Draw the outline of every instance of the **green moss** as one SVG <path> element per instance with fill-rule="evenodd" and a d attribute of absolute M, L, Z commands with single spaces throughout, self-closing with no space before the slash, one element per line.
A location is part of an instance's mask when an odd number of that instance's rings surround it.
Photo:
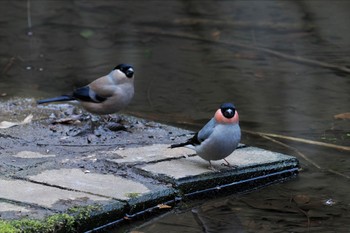
<path fill-rule="evenodd" d="M 21 232 L 12 225 L 8 222 L 6 221 L 0 220 L 0 232 L 3 233 L 18 233 Z"/>
<path fill-rule="evenodd" d="M 140 194 L 141 193 L 132 192 L 130 193 L 126 193 L 125 196 L 129 198 L 135 198 L 139 196 Z"/>
<path fill-rule="evenodd" d="M 95 205 L 93 206 L 87 206 L 77 207 L 73 207 L 68 210 L 68 213 L 74 216 L 77 221 L 81 221 L 90 218 L 92 212 L 95 212 L 101 210 L 101 206 Z"/>
<path fill-rule="evenodd" d="M 55 230 L 63 229 L 67 232 L 75 232 L 75 218 L 72 216 L 68 214 L 64 213 L 65 214 L 59 214 L 51 216 L 46 219 L 45 224 L 48 228 L 49 229 L 57 229 Z"/>
<path fill-rule="evenodd" d="M 35 232 L 49 232 L 47 228 L 45 227 L 44 223 L 38 220 L 24 219 L 20 219 L 22 220 L 15 220 L 10 222 L 10 224 L 18 230 L 18 232 L 34 233 Z"/>
<path fill-rule="evenodd" d="M 76 207 L 72 208 L 67 211 L 69 213 L 57 214 L 50 216 L 43 220 L 39 220 L 29 219 L 25 218 L 20 220 L 11 220 L 13 221 L 0 220 L 0 233 L 35 233 L 39 232 L 44 233 L 59 232 L 63 232 L 67 233 L 72 232 L 76 232 L 77 227 L 89 219 L 93 211 L 97 211 L 101 208 L 98 206 L 86 206 L 84 207 Z"/>

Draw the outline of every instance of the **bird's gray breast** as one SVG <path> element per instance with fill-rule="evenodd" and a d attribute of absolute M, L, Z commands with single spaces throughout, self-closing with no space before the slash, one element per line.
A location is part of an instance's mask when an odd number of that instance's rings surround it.
<path fill-rule="evenodd" d="M 240 142 L 241 134 L 240 128 L 238 124 L 232 125 L 228 125 L 220 124 L 215 127 L 211 135 L 205 140 L 201 144 L 201 145 L 196 147 L 196 151 L 199 156 L 206 160 L 220 160 L 225 158 L 231 154 L 236 148 Z"/>

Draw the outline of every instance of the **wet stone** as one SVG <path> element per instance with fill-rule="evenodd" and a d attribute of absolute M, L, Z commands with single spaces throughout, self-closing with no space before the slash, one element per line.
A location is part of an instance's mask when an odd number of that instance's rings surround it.
<path fill-rule="evenodd" d="M 247 184 L 252 183 L 250 189 L 254 189 L 254 186 L 258 187 L 260 180 L 262 186 L 266 182 L 282 180 L 287 177 L 294 176 L 298 170 L 298 161 L 293 157 L 278 153 L 276 153 L 254 147 L 246 147 L 235 150 L 226 160 L 234 167 L 228 167 L 223 165 L 223 161 L 211 161 L 215 170 L 209 168 L 209 163 L 198 156 L 169 161 L 163 161 L 152 164 L 149 164 L 139 167 L 141 173 L 160 180 L 171 183 L 176 187 L 181 189 L 184 193 L 188 194 L 192 192 L 199 192 L 207 189 L 220 188 L 220 186 L 240 186 L 240 184 Z M 245 186 L 243 188 L 249 190 L 249 187 Z"/>
<path fill-rule="evenodd" d="M 0 179 L 0 185 L 1 189 L 0 194 L 0 198 L 12 201 L 25 203 L 29 205 L 39 206 L 43 208 L 47 208 L 50 210 L 54 210 L 63 211 L 69 208 L 78 204 L 83 206 L 84 205 L 89 205 L 95 203 L 107 203 L 111 200 L 103 197 L 93 195 L 79 192 L 70 191 L 48 186 L 25 181 L 21 180 L 5 179 Z"/>
<path fill-rule="evenodd" d="M 152 162 L 171 159 L 182 158 L 194 153 L 194 151 L 186 148 L 181 148 L 173 149 L 169 148 L 170 144 L 152 144 L 154 145 L 147 146 L 130 148 L 122 150 L 117 150 L 113 152 L 113 153 L 120 158 L 116 159 L 111 159 L 107 160 L 118 164 L 132 164 Z"/>
<path fill-rule="evenodd" d="M 47 209 L 41 208 L 31 207 L 27 205 L 27 206 L 20 205 L 12 203 L 4 202 L 0 202 L 0 213 L 1 219 L 19 219 L 25 217 L 29 217 L 35 219 L 42 219 L 46 216 L 54 214 L 54 212 Z"/>
<path fill-rule="evenodd" d="M 60 169 L 58 170 L 47 170 L 37 175 L 27 177 L 31 180 L 57 186 L 80 191 L 88 193 L 94 194 L 102 196 L 109 198 L 113 198 L 121 200 L 125 200 L 130 199 L 131 194 L 140 195 L 151 191 L 144 185 L 138 182 L 133 181 L 129 179 L 124 178 L 110 174 L 101 174 L 89 172 L 85 172 L 79 169 Z"/>
<path fill-rule="evenodd" d="M 130 214 L 149 208 L 153 207 L 174 197 L 176 191 L 174 189 L 161 185 L 147 184 L 146 180 L 142 183 L 115 175 L 109 174 L 100 174 L 77 169 L 60 169 L 56 170 L 47 170 L 39 174 L 33 176 L 29 176 L 28 179 L 32 181 L 43 183 L 53 186 L 79 191 L 108 198 L 118 199 L 116 200 L 126 201 L 130 208 L 128 212 Z"/>
<path fill-rule="evenodd" d="M 53 154 L 42 154 L 38 152 L 28 151 L 22 151 L 18 152 L 19 153 L 13 155 L 14 157 L 23 158 L 31 159 L 36 158 L 40 158 L 55 157 L 55 155 Z"/>

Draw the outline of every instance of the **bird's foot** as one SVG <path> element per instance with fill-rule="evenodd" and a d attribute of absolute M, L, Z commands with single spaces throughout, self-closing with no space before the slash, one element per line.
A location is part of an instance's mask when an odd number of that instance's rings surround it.
<path fill-rule="evenodd" d="M 127 128 L 122 124 L 117 122 L 110 122 L 106 124 L 106 128 L 107 128 L 112 131 L 125 131 L 129 132 Z"/>
<path fill-rule="evenodd" d="M 231 165 L 226 159 L 222 159 L 227 163 L 222 163 L 222 165 L 230 168 L 236 168 L 239 166 L 235 165 Z"/>
<path fill-rule="evenodd" d="M 118 122 L 119 119 L 115 120 L 117 119 L 111 114 L 107 114 L 109 115 L 104 115 L 100 116 L 100 118 L 103 122 L 104 123 L 106 124 L 110 122 Z"/>
<path fill-rule="evenodd" d="M 108 114 L 110 115 L 102 116 L 101 117 L 102 121 L 103 119 L 104 127 L 112 131 L 128 131 L 128 130 L 124 125 L 122 122 L 122 118 L 118 115 L 114 114 Z"/>

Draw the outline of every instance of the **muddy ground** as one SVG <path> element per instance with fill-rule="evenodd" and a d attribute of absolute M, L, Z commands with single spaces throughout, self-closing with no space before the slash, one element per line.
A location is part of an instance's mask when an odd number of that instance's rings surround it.
<path fill-rule="evenodd" d="M 118 168 L 104 161 L 107 159 L 118 158 L 117 151 L 129 147 L 148 145 L 156 143 L 169 143 L 184 140 L 190 132 L 169 126 L 122 114 L 117 114 L 110 116 L 102 117 L 89 114 L 74 104 L 54 104 L 37 106 L 34 99 L 14 99 L 0 102 L 1 115 L 0 121 L 19 122 L 29 115 L 33 115 L 32 121 L 26 124 L 0 129 L 0 175 L 21 177 L 40 173 L 43 169 L 64 168 L 79 168 L 101 173 L 118 172 Z"/>

